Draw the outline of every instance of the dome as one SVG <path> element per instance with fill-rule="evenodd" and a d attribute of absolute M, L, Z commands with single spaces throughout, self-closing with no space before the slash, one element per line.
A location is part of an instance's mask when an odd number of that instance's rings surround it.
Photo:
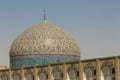
<path fill-rule="evenodd" d="M 69 59 L 73 58 L 73 56 L 75 60 L 77 56 L 78 57 L 77 60 L 80 56 L 79 45 L 77 43 L 71 36 L 70 34 L 64 31 L 64 30 L 57 26 L 51 23 L 44 21 L 34 25 L 26 30 L 16 38 L 12 44 L 10 51 L 10 57 L 11 65 L 15 64 L 20 63 L 20 59 L 21 60 L 23 60 L 24 59 L 29 61 L 28 58 L 31 59 L 32 57 L 33 61 L 29 64 L 34 64 L 34 60 L 36 62 L 33 58 L 34 55 L 34 59 L 35 58 L 39 57 L 37 58 L 41 59 L 40 57 L 45 58 L 43 59 L 48 59 L 49 57 L 47 56 L 54 56 L 58 57 L 56 59 L 60 56 L 62 60 L 62 55 L 63 57 L 65 56 L 70 57 Z M 48 61 L 46 62 L 45 60 L 40 63 L 49 63 Z M 38 65 L 39 64 L 39 60 L 37 60 Z M 56 60 L 60 62 L 61 62 L 61 60 Z M 18 59 L 19 61 L 19 62 L 16 62 Z M 23 65 L 23 63 L 20 64 Z M 23 62 L 25 62 L 24 60 Z"/>
<path fill-rule="evenodd" d="M 72 35 L 70 35 L 62 29 L 55 25 L 51 23 L 45 22 L 41 22 L 43 23 L 39 23 L 35 25 L 34 25 L 26 30 L 15 39 L 12 45 L 10 52 L 10 56 L 24 55 L 37 54 L 60 54 L 73 55 L 77 55 L 79 56 L 80 54 L 79 47 L 75 40 L 70 36 Z"/>

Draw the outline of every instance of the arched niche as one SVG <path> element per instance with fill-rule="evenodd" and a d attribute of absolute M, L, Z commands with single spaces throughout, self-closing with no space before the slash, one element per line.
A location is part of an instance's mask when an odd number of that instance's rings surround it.
<path fill-rule="evenodd" d="M 7 73 L 3 72 L 0 78 L 2 79 L 0 80 L 8 80 L 8 76 Z"/>
<path fill-rule="evenodd" d="M 56 67 L 52 70 L 53 80 L 62 80 L 63 79 L 63 75 L 62 71 L 59 66 L 54 66 Z"/>
<path fill-rule="evenodd" d="M 27 70 L 25 73 L 25 80 L 34 80 L 34 76 L 32 71 L 31 70 Z"/>
<path fill-rule="evenodd" d="M 14 72 L 12 76 L 12 79 L 15 80 L 21 80 L 20 75 L 19 73 L 15 72 Z"/>
<path fill-rule="evenodd" d="M 78 80 L 79 76 L 79 71 L 78 71 L 76 66 L 73 64 L 71 64 L 68 69 L 67 71 L 68 75 L 68 77 L 67 75 L 68 80 Z"/>
<path fill-rule="evenodd" d="M 92 64 L 90 63 L 89 63 L 85 65 L 84 70 L 84 80 L 95 80 L 96 78 L 96 70 Z"/>
<path fill-rule="evenodd" d="M 115 80 L 115 69 L 112 63 L 110 62 L 107 62 L 103 63 L 103 64 L 101 68 L 101 76 L 102 74 L 101 78 L 104 80 Z"/>
<path fill-rule="evenodd" d="M 42 69 L 40 69 L 38 73 L 39 80 L 48 80 L 48 75 L 46 70 Z"/>

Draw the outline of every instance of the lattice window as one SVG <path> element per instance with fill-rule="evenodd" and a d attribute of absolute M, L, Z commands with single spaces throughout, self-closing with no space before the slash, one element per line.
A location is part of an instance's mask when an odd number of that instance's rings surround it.
<path fill-rule="evenodd" d="M 15 72 L 12 77 L 13 77 L 13 80 L 20 80 L 20 74 L 16 72 Z"/>
<path fill-rule="evenodd" d="M 68 73 L 70 80 L 76 80 L 79 76 L 79 72 L 76 67 L 75 65 L 71 64 L 68 70 Z"/>
<path fill-rule="evenodd" d="M 61 68 L 60 70 L 59 66 L 55 66 L 55 67 L 52 72 L 53 74 L 54 80 L 61 80 L 63 78 L 63 74 Z"/>
<path fill-rule="evenodd" d="M 46 71 L 43 69 L 41 69 L 38 73 L 39 79 L 42 80 L 47 80 L 48 79 L 48 75 Z"/>
<path fill-rule="evenodd" d="M 26 80 L 34 80 L 34 78 L 33 74 L 31 70 L 29 70 L 25 72 L 25 76 Z"/>

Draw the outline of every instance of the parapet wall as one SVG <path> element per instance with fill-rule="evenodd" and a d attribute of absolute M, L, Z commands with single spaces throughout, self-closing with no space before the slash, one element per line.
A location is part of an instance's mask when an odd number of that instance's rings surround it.
<path fill-rule="evenodd" d="M 16 69 L 8 69 L 0 70 L 0 79 L 3 80 L 120 80 L 120 76 L 119 78 L 120 72 L 120 57 L 118 56 L 114 57 L 100 58 L 93 59 L 83 60 L 72 62 L 61 63 L 55 64 L 42 65 L 38 65 L 30 67 L 23 67 Z"/>

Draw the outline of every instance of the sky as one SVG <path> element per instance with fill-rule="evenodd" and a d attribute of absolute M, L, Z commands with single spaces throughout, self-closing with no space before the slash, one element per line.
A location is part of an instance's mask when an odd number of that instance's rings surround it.
<path fill-rule="evenodd" d="M 0 0 L 0 65 L 5 65 L 9 66 L 9 51 L 12 43 L 17 36 L 26 29 L 35 24 L 42 21 L 43 19 L 43 12 L 44 8 L 46 10 L 47 18 L 48 21 L 57 25 L 64 29 L 64 30 L 68 32 L 75 38 L 78 43 L 80 47 L 81 57 L 81 59 L 90 59 L 94 58 L 103 57 L 115 56 L 120 55 L 120 0 Z"/>

